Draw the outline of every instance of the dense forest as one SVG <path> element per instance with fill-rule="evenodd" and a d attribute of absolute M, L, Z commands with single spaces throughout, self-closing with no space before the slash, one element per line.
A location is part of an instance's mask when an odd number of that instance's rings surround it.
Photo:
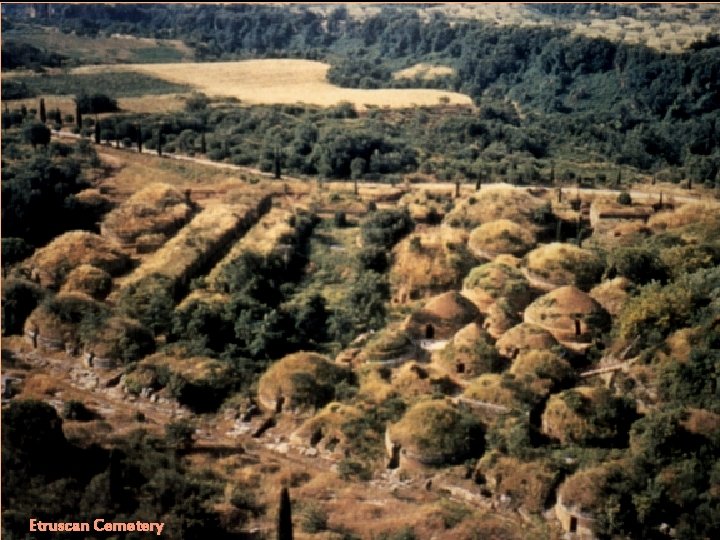
<path fill-rule="evenodd" d="M 292 10 L 252 5 L 208 6 L 134 6 L 72 5 L 53 7 L 50 13 L 40 9 L 37 22 L 59 27 L 63 31 L 90 36 L 115 33 L 184 40 L 195 51 L 196 59 L 206 61 L 266 57 L 295 57 L 330 61 L 329 81 L 343 86 L 369 88 L 429 86 L 468 93 L 479 106 L 499 100 L 513 100 L 525 114 L 519 125 L 542 140 L 541 148 L 529 148 L 533 156 L 565 157 L 580 145 L 618 164 L 625 164 L 646 172 L 682 167 L 693 181 L 717 182 L 720 171 L 718 112 L 720 102 L 720 55 L 716 39 L 695 43 L 683 54 L 659 52 L 647 47 L 576 36 L 565 30 L 493 26 L 477 21 L 450 21 L 439 15 L 424 22 L 415 10 L 387 6 L 380 14 L 359 21 L 348 16 L 346 8 L 338 7 L 326 17 L 308 10 Z M 393 79 L 392 71 L 422 61 L 454 67 L 454 75 L 425 79 Z M 468 128 L 480 151 L 493 142 L 504 142 L 503 134 L 483 138 L 488 127 L 482 125 Z M 54 66 L 58 60 L 46 51 L 27 51 L 18 58 L 32 57 L 34 62 Z M 572 6 L 571 16 L 582 17 L 583 6 Z M 539 5 L 535 9 L 558 9 Z M 619 5 L 612 12 L 623 11 Z"/>

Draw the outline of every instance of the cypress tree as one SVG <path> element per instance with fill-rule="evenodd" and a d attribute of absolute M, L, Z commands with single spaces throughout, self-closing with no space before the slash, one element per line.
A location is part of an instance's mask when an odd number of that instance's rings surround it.
<path fill-rule="evenodd" d="M 142 125 L 138 123 L 137 130 L 137 141 L 138 153 L 142 153 Z"/>
<path fill-rule="evenodd" d="M 278 517 L 277 540 L 293 540 L 292 515 L 291 503 L 288 488 L 283 487 L 281 493 Z"/>
<path fill-rule="evenodd" d="M 206 142 L 205 134 L 203 131 L 201 134 L 201 138 L 200 145 L 201 143 L 201 148 L 200 150 L 202 154 L 206 154 L 207 153 Z"/>
<path fill-rule="evenodd" d="M 76 125 L 78 129 L 78 130 L 82 130 L 82 114 L 80 106 L 80 102 L 76 101 L 76 116 L 75 114 L 76 120 Z"/>
<path fill-rule="evenodd" d="M 158 156 L 162 156 L 162 125 L 160 125 L 158 129 L 157 146 L 157 152 Z"/>
<path fill-rule="evenodd" d="M 281 177 L 281 168 L 280 155 L 279 151 L 276 147 L 274 153 L 274 175 L 275 179 L 280 179 Z"/>
<path fill-rule="evenodd" d="M 94 128 L 94 132 L 95 144 L 100 144 L 101 142 L 101 129 L 99 120 L 98 120 L 96 116 Z"/>
<path fill-rule="evenodd" d="M 39 107 L 39 116 L 40 120 L 43 124 L 46 123 L 46 114 L 45 103 L 44 98 L 40 98 Z"/>

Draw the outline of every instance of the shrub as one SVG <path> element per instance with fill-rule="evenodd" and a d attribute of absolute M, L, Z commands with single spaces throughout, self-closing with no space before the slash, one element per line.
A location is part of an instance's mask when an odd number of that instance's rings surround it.
<path fill-rule="evenodd" d="M 625 191 L 624 191 L 619 194 L 617 198 L 617 202 L 622 205 L 631 205 L 632 201 L 631 197 L 629 193 Z"/>

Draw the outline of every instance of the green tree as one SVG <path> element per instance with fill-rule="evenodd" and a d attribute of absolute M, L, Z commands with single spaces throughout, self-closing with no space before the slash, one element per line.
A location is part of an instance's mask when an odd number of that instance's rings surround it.
<path fill-rule="evenodd" d="M 23 135 L 26 141 L 31 144 L 33 149 L 36 149 L 37 145 L 41 145 L 47 149 L 51 139 L 51 131 L 44 123 L 34 122 L 26 126 L 23 131 Z"/>
<path fill-rule="evenodd" d="M 283 487 L 281 491 L 278 515 L 277 536 L 277 540 L 293 540 L 292 510 L 288 487 Z"/>
<path fill-rule="evenodd" d="M 40 121 L 44 124 L 46 123 L 46 113 L 45 102 L 44 98 L 40 98 L 39 105 L 39 117 Z"/>

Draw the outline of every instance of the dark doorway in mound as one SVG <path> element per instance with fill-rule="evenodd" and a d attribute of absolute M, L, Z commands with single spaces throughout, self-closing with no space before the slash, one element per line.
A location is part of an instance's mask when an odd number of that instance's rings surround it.
<path fill-rule="evenodd" d="M 427 324 L 425 328 L 425 339 L 430 339 L 428 340 L 434 339 L 435 333 L 435 332 L 434 328 L 432 324 Z"/>
<path fill-rule="evenodd" d="M 575 334 L 576 336 L 580 336 L 581 334 L 581 324 L 579 319 L 575 319 L 574 321 L 575 327 Z"/>
<path fill-rule="evenodd" d="M 459 374 L 464 374 L 465 372 L 465 364 L 463 363 L 457 363 L 456 366 L 456 372 Z"/>
<path fill-rule="evenodd" d="M 400 455 L 401 446 L 398 444 L 392 444 L 391 455 L 387 465 L 387 469 L 396 469 L 399 467 Z"/>
<path fill-rule="evenodd" d="M 570 520 L 570 525 L 569 532 L 571 533 L 575 533 L 577 529 L 577 518 L 575 517 L 571 517 Z"/>

